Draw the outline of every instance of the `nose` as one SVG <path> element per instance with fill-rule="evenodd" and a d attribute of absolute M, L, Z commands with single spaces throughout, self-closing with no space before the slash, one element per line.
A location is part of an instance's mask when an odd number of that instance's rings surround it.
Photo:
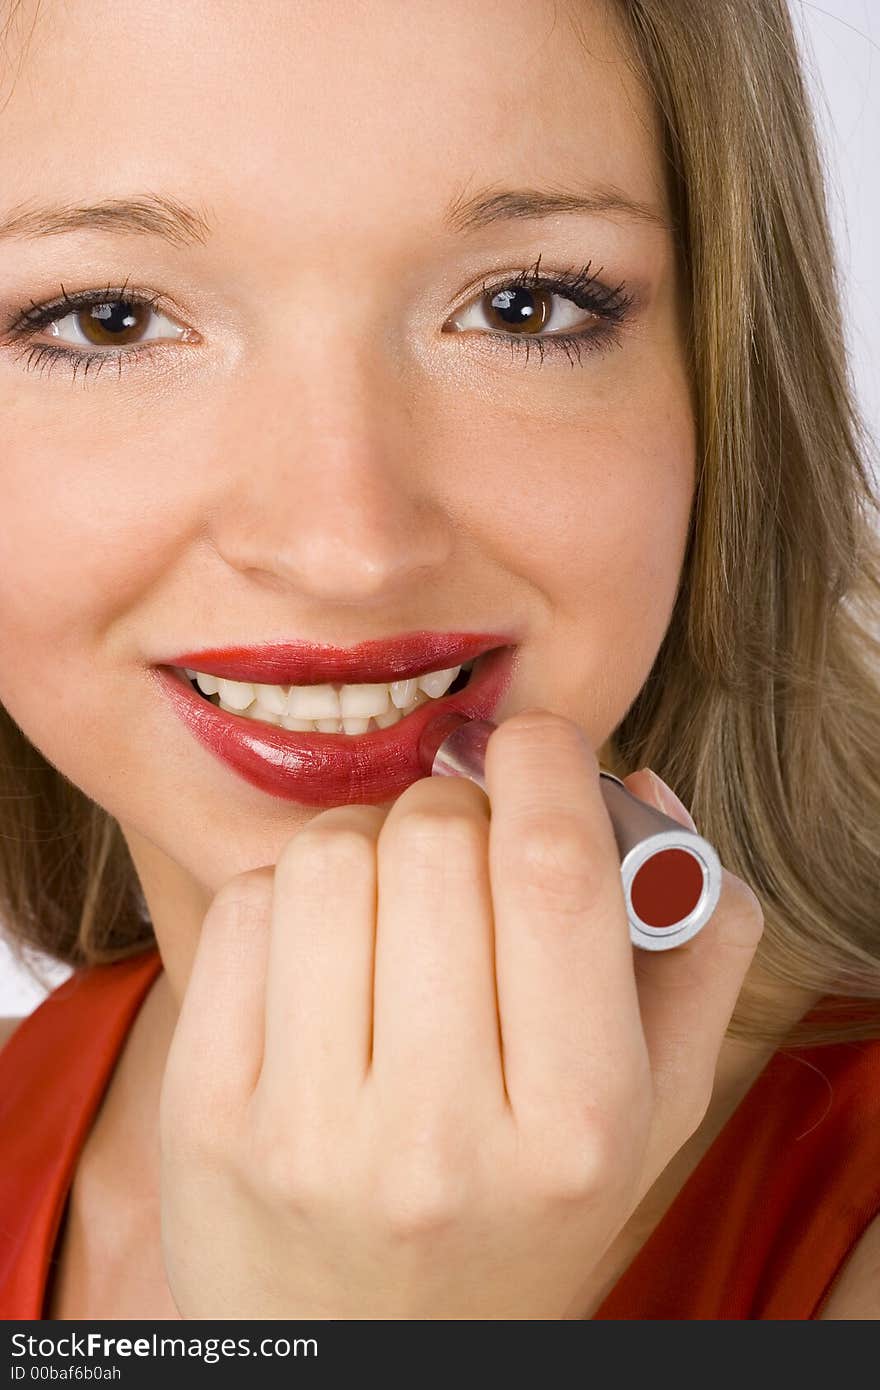
<path fill-rule="evenodd" d="M 293 407 L 290 380 L 279 386 L 268 410 L 263 387 L 244 412 L 237 406 L 235 427 L 222 446 L 227 459 L 219 471 L 226 479 L 223 495 L 213 506 L 209 530 L 212 543 L 227 564 L 267 588 L 326 605 L 389 605 L 417 585 L 425 586 L 449 563 L 454 539 L 449 516 L 431 493 L 434 473 L 426 463 L 430 452 L 421 448 L 408 407 L 395 406 L 393 390 L 377 388 L 377 380 L 341 383 L 338 374 L 331 393 L 312 386 L 297 392 Z"/>

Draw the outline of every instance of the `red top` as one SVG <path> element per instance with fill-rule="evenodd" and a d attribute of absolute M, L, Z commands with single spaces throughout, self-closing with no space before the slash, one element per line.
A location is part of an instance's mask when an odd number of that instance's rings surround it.
<path fill-rule="evenodd" d="M 813 1319 L 837 1272 L 880 1208 L 880 1040 L 775 1052 L 629 1267 L 593 1315 L 597 1320 Z M 0 1318 L 29 1320 L 45 1318 L 48 1277 L 78 1157 L 136 1013 L 162 966 L 158 951 L 153 949 L 118 963 L 75 971 L 22 1021 L 0 1054 Z"/>

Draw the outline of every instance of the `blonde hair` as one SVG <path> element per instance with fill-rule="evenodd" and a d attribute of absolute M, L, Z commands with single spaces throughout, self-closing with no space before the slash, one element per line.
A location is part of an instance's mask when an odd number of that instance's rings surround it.
<path fill-rule="evenodd" d="M 727 1031 L 733 1039 L 780 1041 L 764 979 L 833 996 L 825 1013 L 786 1035 L 789 1046 L 880 1038 L 880 671 L 877 617 L 880 607 L 880 502 L 867 465 L 873 445 L 855 404 L 842 331 L 839 285 L 816 135 L 789 13 L 783 0 L 615 0 L 633 66 L 656 100 L 690 317 L 688 345 L 699 441 L 697 484 L 687 549 L 674 613 L 648 680 L 609 741 L 619 773 L 649 765 L 676 789 L 728 867 L 752 886 L 765 908 L 765 935 Z M 29 944 L 75 966 L 117 960 L 155 944 L 137 877 L 118 823 L 45 760 L 0 708 L 0 912 L 15 945 Z M 571 22 L 588 45 L 577 0 L 570 0 Z"/>

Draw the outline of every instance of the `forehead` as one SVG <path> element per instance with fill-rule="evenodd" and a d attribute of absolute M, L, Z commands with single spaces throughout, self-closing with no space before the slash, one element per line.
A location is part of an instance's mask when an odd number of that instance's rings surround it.
<path fill-rule="evenodd" d="M 412 226 L 426 232 L 454 196 L 489 183 L 613 184 L 637 200 L 665 208 L 658 126 L 649 97 L 628 67 L 612 0 L 337 0 L 248 0 L 43 0 L 19 70 L 14 39 L 8 39 L 0 117 L 0 214 L 36 198 L 78 202 L 149 187 L 219 211 L 220 220 L 264 236 L 269 226 L 293 242 L 307 228 L 309 246 L 355 233 L 387 238 Z M 35 0 L 25 0 L 18 29 L 28 34 Z"/>

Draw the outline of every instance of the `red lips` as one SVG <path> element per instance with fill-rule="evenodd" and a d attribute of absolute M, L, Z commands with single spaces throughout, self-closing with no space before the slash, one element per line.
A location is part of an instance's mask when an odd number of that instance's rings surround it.
<path fill-rule="evenodd" d="M 155 664 L 199 671 L 219 678 L 268 684 L 377 683 L 405 679 L 462 664 L 494 648 L 510 644 L 514 639 L 510 634 L 419 632 L 388 639 L 370 640 L 348 648 L 299 642 L 282 642 L 265 644 L 258 647 L 229 647 L 187 652 L 163 659 Z"/>
<path fill-rule="evenodd" d="M 481 652 L 467 686 L 455 694 L 429 700 L 389 728 L 360 735 L 300 733 L 225 712 L 201 697 L 179 673 L 158 665 L 149 672 L 184 723 L 202 746 L 248 783 L 277 798 L 321 808 L 350 803 L 374 804 L 391 800 L 425 774 L 418 755 L 421 732 L 442 710 L 454 711 L 469 719 L 492 717 L 512 681 L 518 647 L 500 644 L 511 639 L 471 635 L 467 639 L 437 634 L 417 634 L 392 644 L 370 642 L 349 650 L 303 646 L 176 655 L 172 664 L 235 680 L 252 680 L 274 684 L 320 684 L 334 680 L 373 679 L 400 679 L 464 662 Z M 289 680 L 293 669 L 298 679 Z"/>

